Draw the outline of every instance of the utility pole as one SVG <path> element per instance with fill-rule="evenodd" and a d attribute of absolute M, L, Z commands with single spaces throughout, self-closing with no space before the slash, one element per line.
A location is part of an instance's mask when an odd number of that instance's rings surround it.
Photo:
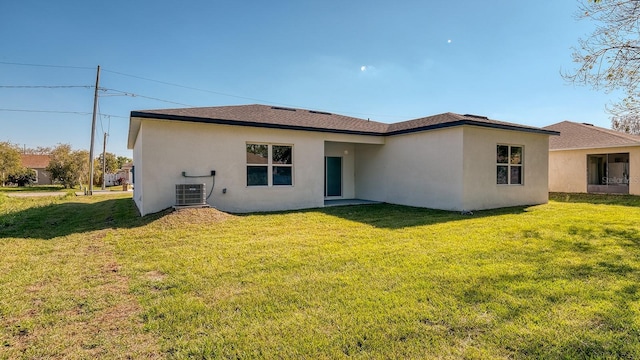
<path fill-rule="evenodd" d="M 98 64 L 97 68 L 97 72 L 95 88 L 94 95 L 93 114 L 92 121 L 91 140 L 89 160 L 90 165 L 89 186 L 89 190 L 87 195 L 93 195 L 94 161 L 93 163 L 94 153 L 95 132 L 96 124 L 96 118 L 98 98 L 99 81 L 100 73 L 100 67 Z"/>
<path fill-rule="evenodd" d="M 102 161 L 102 174 L 103 178 L 102 185 L 102 190 L 106 190 L 106 143 L 108 134 L 105 131 L 104 136 L 103 144 Z"/>

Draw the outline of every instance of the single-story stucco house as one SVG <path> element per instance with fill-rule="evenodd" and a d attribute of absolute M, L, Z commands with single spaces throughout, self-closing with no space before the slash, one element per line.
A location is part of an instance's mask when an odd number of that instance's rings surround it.
<path fill-rule="evenodd" d="M 640 195 L 640 136 L 632 135 L 609 129 L 598 127 L 591 124 L 565 121 L 545 127 L 545 129 L 560 132 L 560 136 L 550 138 L 549 165 L 549 190 L 553 192 L 601 193 L 611 193 Z"/>
<path fill-rule="evenodd" d="M 22 166 L 27 168 L 33 170 L 36 176 L 34 184 L 43 185 L 51 185 L 53 182 L 50 175 L 46 170 L 50 162 L 50 155 L 42 154 L 21 154 L 21 160 Z"/>
<path fill-rule="evenodd" d="M 131 111 L 127 148 L 134 150 L 134 200 L 142 216 L 176 205 L 180 184 L 205 184 L 206 203 L 224 211 L 241 212 L 288 210 L 326 206 L 324 202 L 336 199 L 357 199 L 447 210 L 462 211 L 544 203 L 548 201 L 548 147 L 550 135 L 558 135 L 555 131 L 493 120 L 480 116 L 448 113 L 390 124 L 317 111 L 261 105 L 231 106 L 137 111 Z"/>

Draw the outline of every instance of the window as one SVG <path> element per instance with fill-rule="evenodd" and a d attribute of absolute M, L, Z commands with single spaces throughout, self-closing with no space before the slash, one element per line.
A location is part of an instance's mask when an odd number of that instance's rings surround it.
<path fill-rule="evenodd" d="M 274 145 L 268 144 L 246 143 L 246 150 L 247 172 L 247 186 L 271 186 L 292 185 L 293 174 L 292 151 L 292 146 L 288 145 Z"/>
<path fill-rule="evenodd" d="M 587 154 L 587 192 L 600 193 L 619 193 L 628 194 L 629 190 L 629 153 L 611 153 L 607 154 Z"/>
<path fill-rule="evenodd" d="M 516 185 L 523 185 L 523 146 L 497 145 L 497 184 Z"/>
<path fill-rule="evenodd" d="M 268 145 L 262 144 L 247 144 L 246 147 L 247 175 L 247 186 L 264 186 L 268 185 Z"/>

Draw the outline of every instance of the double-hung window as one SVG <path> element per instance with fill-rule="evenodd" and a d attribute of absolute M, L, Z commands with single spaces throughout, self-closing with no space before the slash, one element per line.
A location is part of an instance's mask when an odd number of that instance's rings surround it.
<path fill-rule="evenodd" d="M 274 186 L 293 185 L 293 166 L 292 151 L 293 147 L 289 145 L 250 143 L 246 143 L 246 150 L 247 172 L 247 186 Z"/>
<path fill-rule="evenodd" d="M 501 145 L 497 145 L 497 184 L 514 185 L 522 185 L 524 176 L 523 167 L 523 146 Z"/>

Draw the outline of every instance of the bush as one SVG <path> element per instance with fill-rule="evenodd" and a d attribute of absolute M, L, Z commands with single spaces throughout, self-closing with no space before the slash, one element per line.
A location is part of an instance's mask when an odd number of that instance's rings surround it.
<path fill-rule="evenodd" d="M 7 179 L 9 183 L 18 185 L 18 186 L 22 187 L 33 184 L 36 180 L 36 174 L 34 170 L 23 167 L 19 169 L 13 173 L 8 175 L 8 179 Z"/>

